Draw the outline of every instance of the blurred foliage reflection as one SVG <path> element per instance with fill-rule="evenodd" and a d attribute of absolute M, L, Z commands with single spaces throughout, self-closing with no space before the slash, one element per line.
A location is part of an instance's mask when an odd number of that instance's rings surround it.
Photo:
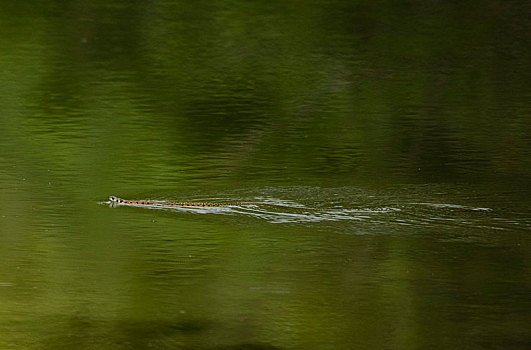
<path fill-rule="evenodd" d="M 0 199 L 0 349 L 132 349 L 157 348 L 186 349 L 529 348 L 530 303 L 529 185 L 531 178 L 531 7 L 528 1 L 269 1 L 80 1 L 31 0 L 0 2 Z M 280 199 L 303 205 L 306 211 L 279 212 L 256 209 L 219 215 L 96 206 L 110 194 L 135 198 L 251 201 Z"/>

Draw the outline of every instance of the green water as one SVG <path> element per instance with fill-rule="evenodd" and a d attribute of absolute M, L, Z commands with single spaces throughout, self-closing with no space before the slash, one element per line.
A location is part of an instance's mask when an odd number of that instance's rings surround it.
<path fill-rule="evenodd" d="M 527 1 L 308 1 L 262 2 L 162 1 L 1 1 L 0 7 L 0 349 L 529 349 L 531 345 L 531 85 L 531 8 Z M 111 208 L 105 203 L 110 195 L 131 199 L 269 203 L 278 204 L 195 209 L 121 207 Z"/>

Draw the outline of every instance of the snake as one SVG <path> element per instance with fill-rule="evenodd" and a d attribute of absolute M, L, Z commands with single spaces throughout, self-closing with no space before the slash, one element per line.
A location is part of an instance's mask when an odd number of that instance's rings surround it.
<path fill-rule="evenodd" d="M 225 202 L 227 203 L 219 202 L 178 202 L 166 201 L 144 200 L 128 200 L 113 196 L 109 196 L 109 204 L 113 207 L 122 205 L 131 206 L 168 207 L 188 207 L 192 208 L 205 207 L 214 207 L 249 206 L 266 206 L 282 208 L 301 209 L 311 209 L 313 208 L 298 207 L 287 205 L 273 203 L 251 202 Z"/>
<path fill-rule="evenodd" d="M 246 203 L 242 202 L 226 203 L 204 202 L 174 202 L 164 201 L 142 200 L 128 200 L 124 199 L 114 196 L 109 197 L 110 204 L 114 206 L 119 205 L 124 205 L 147 206 L 158 206 L 193 207 L 224 207 L 229 206 L 248 205 L 252 205 L 256 203 Z"/>

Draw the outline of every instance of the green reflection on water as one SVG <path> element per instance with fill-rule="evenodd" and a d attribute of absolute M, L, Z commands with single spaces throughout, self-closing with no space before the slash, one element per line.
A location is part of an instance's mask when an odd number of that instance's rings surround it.
<path fill-rule="evenodd" d="M 170 2 L 102 2 L 9 1 L 0 3 L 0 101 L 2 108 L 0 139 L 0 347 L 8 349 L 106 348 L 280 349 L 405 348 L 527 348 L 529 344 L 529 249 L 530 111 L 529 10 L 525 2 L 405 3 L 351 1 L 258 3 Z M 97 204 L 112 194 L 135 199 L 287 200 L 305 205 L 314 211 L 249 209 L 218 214 L 124 208 L 111 209 Z"/>

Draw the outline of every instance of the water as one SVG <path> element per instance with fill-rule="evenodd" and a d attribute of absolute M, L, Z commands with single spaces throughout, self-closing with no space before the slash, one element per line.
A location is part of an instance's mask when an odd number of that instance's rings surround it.
<path fill-rule="evenodd" d="M 318 1 L 253 4 L 249 3 L 92 1 L 63 3 L 36 0 L 0 3 L 0 248 L 0 349 L 453 349 L 528 349 L 531 345 L 530 183 L 531 175 L 530 7 L 526 2 L 472 1 L 467 3 Z M 130 199 L 256 203 L 212 208 L 107 206 L 109 195 Z"/>

